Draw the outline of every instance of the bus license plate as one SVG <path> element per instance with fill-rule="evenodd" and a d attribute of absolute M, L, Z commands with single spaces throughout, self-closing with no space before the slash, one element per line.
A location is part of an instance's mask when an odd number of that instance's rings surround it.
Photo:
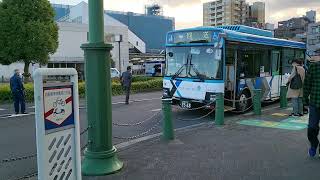
<path fill-rule="evenodd" d="M 187 101 L 182 101 L 181 103 L 181 107 L 185 109 L 190 109 L 191 107 L 191 103 Z"/>

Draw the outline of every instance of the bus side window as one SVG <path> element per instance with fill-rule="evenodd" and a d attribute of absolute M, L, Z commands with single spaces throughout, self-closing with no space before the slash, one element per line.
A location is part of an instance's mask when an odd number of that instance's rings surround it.
<path fill-rule="evenodd" d="M 291 67 L 291 62 L 295 57 L 294 49 L 284 48 L 282 51 L 282 60 L 281 58 L 282 66 L 282 72 L 283 76 L 285 74 L 291 73 L 292 65 Z"/>

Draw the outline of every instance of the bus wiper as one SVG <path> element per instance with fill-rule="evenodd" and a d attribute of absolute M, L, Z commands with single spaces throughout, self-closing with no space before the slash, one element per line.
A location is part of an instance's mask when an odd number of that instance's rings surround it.
<path fill-rule="evenodd" d="M 206 76 L 200 73 L 198 69 L 193 66 L 195 65 L 191 64 L 191 67 L 196 74 L 198 79 L 199 78 L 203 83 L 205 80 Z M 193 76 L 190 74 L 190 71 L 189 71 L 189 75 Z"/>
<path fill-rule="evenodd" d="M 171 79 L 174 80 L 175 79 L 180 75 L 184 68 L 184 66 L 188 65 L 186 64 L 184 64 L 172 77 Z"/>
<path fill-rule="evenodd" d="M 187 57 L 187 61 L 184 65 L 183 63 L 183 66 L 180 67 L 177 72 L 173 75 L 171 79 L 173 80 L 177 78 L 181 73 L 183 70 L 184 66 L 188 67 L 189 61 L 189 54 Z"/>
<path fill-rule="evenodd" d="M 210 41 L 206 40 L 197 40 L 193 41 L 188 42 L 190 43 L 208 43 Z"/>
<path fill-rule="evenodd" d="M 191 65 L 192 61 L 192 53 L 190 56 L 189 62 L 190 60 L 190 67 L 188 73 L 192 78 L 191 72 L 190 74 L 191 69 L 191 67 L 196 74 L 198 79 L 199 78 L 202 82 L 203 81 L 204 83 L 205 77 L 205 76 L 201 74 L 197 68 L 196 69 L 192 63 Z"/>

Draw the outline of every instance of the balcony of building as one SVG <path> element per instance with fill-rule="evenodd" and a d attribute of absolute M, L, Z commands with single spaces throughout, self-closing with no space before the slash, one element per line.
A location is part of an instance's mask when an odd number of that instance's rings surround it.
<path fill-rule="evenodd" d="M 222 6 L 221 8 L 217 8 L 216 11 L 216 13 L 224 12 L 224 8 Z"/>

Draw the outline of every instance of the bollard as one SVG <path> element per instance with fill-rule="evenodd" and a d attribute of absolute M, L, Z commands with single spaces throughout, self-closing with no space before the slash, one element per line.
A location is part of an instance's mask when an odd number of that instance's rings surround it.
<path fill-rule="evenodd" d="M 253 102 L 254 114 L 257 115 L 261 115 L 261 98 L 262 90 L 260 89 L 254 89 L 253 91 L 254 95 L 253 98 Z"/>
<path fill-rule="evenodd" d="M 280 108 L 287 108 L 288 103 L 287 100 L 287 86 L 281 86 L 280 91 Z"/>
<path fill-rule="evenodd" d="M 217 93 L 216 97 L 216 101 L 215 118 L 215 125 L 223 125 L 224 123 L 224 97 L 223 93 Z"/>
<path fill-rule="evenodd" d="M 172 119 L 172 107 L 171 109 L 172 99 L 170 98 L 166 98 L 168 99 L 162 99 L 162 103 L 163 117 L 163 138 L 166 140 L 173 140 L 174 138 L 174 133 Z"/>

